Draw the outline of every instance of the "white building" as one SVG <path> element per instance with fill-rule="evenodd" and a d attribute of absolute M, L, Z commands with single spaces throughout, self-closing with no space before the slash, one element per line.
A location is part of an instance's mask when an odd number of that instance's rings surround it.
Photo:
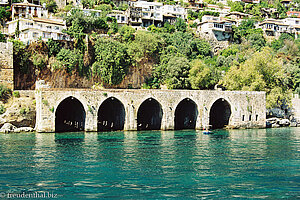
<path fill-rule="evenodd" d="M 30 3 L 26 0 L 22 3 L 16 3 L 12 4 L 11 8 L 12 14 L 12 20 L 14 20 L 20 18 L 28 18 L 33 17 L 44 18 L 48 18 L 48 11 L 40 5 Z"/>
<path fill-rule="evenodd" d="M 215 39 L 219 41 L 226 41 L 231 39 L 232 35 L 232 22 L 228 20 L 218 17 L 210 16 L 206 15 L 202 17 L 202 22 L 200 22 L 197 26 L 197 33 L 203 36 L 207 36 Z"/>
<path fill-rule="evenodd" d="M 177 18 L 181 18 L 185 20 L 187 18 L 187 14 L 186 10 L 182 7 L 181 6 L 169 5 L 164 5 L 162 8 L 163 18 L 163 22 L 170 22 L 168 23 L 173 24 L 175 23 Z"/>
<path fill-rule="evenodd" d="M 66 34 L 62 33 L 62 29 L 66 29 L 66 25 L 62 22 L 52 20 L 48 19 L 39 18 L 35 18 L 29 19 L 21 18 L 7 23 L 8 25 L 8 34 L 12 36 L 13 35 L 14 35 L 16 30 L 18 21 L 19 21 L 19 28 L 20 32 L 19 39 L 25 43 L 36 40 L 41 39 L 45 41 L 46 41 L 51 38 L 55 40 L 70 40 L 69 36 Z"/>
<path fill-rule="evenodd" d="M 163 21 L 163 15 L 162 8 L 163 4 L 162 3 L 154 2 L 141 1 L 137 1 L 135 2 L 131 2 L 130 6 L 133 7 L 141 8 L 141 12 L 142 24 L 143 27 L 147 27 L 153 24 L 157 26 L 161 26 Z"/>
<path fill-rule="evenodd" d="M 205 11 L 218 12 L 219 12 L 221 17 L 223 17 L 227 14 L 229 13 L 231 8 L 227 6 L 220 7 L 220 6 L 213 4 L 207 4 L 205 8 Z"/>
<path fill-rule="evenodd" d="M 165 14 L 172 15 L 178 18 L 186 19 L 187 17 L 187 13 L 185 9 L 183 7 L 175 5 L 164 5 L 162 8 L 162 12 L 165 16 Z"/>
<path fill-rule="evenodd" d="M 116 18 L 117 21 L 116 22 L 121 25 L 128 24 L 128 14 L 125 12 L 127 11 L 113 10 L 108 14 L 107 15 L 107 16 Z M 101 15 L 102 10 L 101 12 L 101 10 L 87 9 L 82 9 L 82 11 L 83 11 L 85 15 L 90 16 L 92 13 L 96 15 L 94 16 L 100 17 Z"/>
<path fill-rule="evenodd" d="M 107 16 L 116 18 L 117 21 L 116 21 L 119 25 L 123 25 L 128 24 L 128 16 L 125 11 L 113 10 L 112 10 L 110 14 L 107 15 Z"/>
<path fill-rule="evenodd" d="M 257 28 L 261 28 L 266 36 L 272 36 L 276 38 L 278 38 L 281 34 L 282 33 L 288 33 L 289 31 L 289 25 L 284 23 L 282 20 L 271 19 L 267 19 L 257 25 Z"/>
<path fill-rule="evenodd" d="M 0 6 L 4 6 L 9 4 L 9 1 L 7 0 L 0 0 Z"/>

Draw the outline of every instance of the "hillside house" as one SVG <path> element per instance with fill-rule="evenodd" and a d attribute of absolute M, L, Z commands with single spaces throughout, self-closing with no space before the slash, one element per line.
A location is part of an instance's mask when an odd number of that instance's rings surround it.
<path fill-rule="evenodd" d="M 70 40 L 69 36 L 61 31 L 66 28 L 66 26 L 63 22 L 51 20 L 50 19 L 38 18 L 27 19 L 25 18 L 19 18 L 19 19 L 8 22 L 8 33 L 11 37 L 15 34 L 17 26 L 18 20 L 19 22 L 19 29 L 20 31 L 19 40 L 24 42 L 25 43 L 29 43 L 30 41 L 34 41 L 40 39 L 46 41 L 51 38 L 51 39 L 58 40 Z"/>
<path fill-rule="evenodd" d="M 300 18 L 300 11 L 289 11 L 286 13 L 288 17 L 295 17 Z"/>
<path fill-rule="evenodd" d="M 0 6 L 5 6 L 9 4 L 9 1 L 7 0 L 0 0 Z"/>
<path fill-rule="evenodd" d="M 227 41 L 231 39 L 232 37 L 232 22 L 228 21 L 225 19 L 218 17 L 208 16 L 206 15 L 202 17 L 202 22 L 200 22 L 197 26 L 197 33 L 201 35 L 205 34 L 204 35 L 211 37 L 219 41 Z"/>
<path fill-rule="evenodd" d="M 282 20 L 268 19 L 265 20 L 257 25 L 257 28 L 261 28 L 266 36 L 271 36 L 277 38 L 282 34 L 280 33 L 288 32 L 289 25 L 285 24 Z"/>
<path fill-rule="evenodd" d="M 171 24 L 175 24 L 177 18 L 187 19 L 187 13 L 185 9 L 183 7 L 171 5 L 165 5 L 162 7 L 163 19 L 163 23 L 168 22 Z"/>
<path fill-rule="evenodd" d="M 26 0 L 22 3 L 14 3 L 11 5 L 12 19 L 13 20 L 20 18 L 28 18 L 33 17 L 44 18 L 48 18 L 48 11 L 40 5 L 30 3 Z"/>
<path fill-rule="evenodd" d="M 131 2 L 131 5 L 129 6 L 134 7 L 141 8 L 141 14 L 142 24 L 140 24 L 144 27 L 147 27 L 153 24 L 156 26 L 162 26 L 163 18 L 162 8 L 163 4 L 162 3 L 152 2 L 142 1 L 139 1 L 135 2 Z M 130 18 L 131 20 L 131 17 Z M 132 21 L 131 22 L 132 24 Z"/>

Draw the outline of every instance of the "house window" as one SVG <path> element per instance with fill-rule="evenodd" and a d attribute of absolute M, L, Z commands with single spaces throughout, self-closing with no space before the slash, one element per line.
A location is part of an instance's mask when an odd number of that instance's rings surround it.
<path fill-rule="evenodd" d="M 299 24 L 299 21 L 294 22 L 297 24 Z"/>
<path fill-rule="evenodd" d="M 47 29 L 51 29 L 51 26 L 46 26 Z"/>
<path fill-rule="evenodd" d="M 250 114 L 249 117 L 249 121 L 251 121 L 252 116 Z"/>
<path fill-rule="evenodd" d="M 258 115 L 256 115 L 256 121 L 258 121 Z"/>
<path fill-rule="evenodd" d="M 218 28 L 222 29 L 223 27 L 223 25 L 221 24 L 216 24 L 215 22 L 214 27 L 216 28 Z"/>
<path fill-rule="evenodd" d="M 59 30 L 59 27 L 57 26 L 55 26 L 55 30 Z"/>
<path fill-rule="evenodd" d="M 38 37 L 38 33 L 37 32 L 33 32 L 33 37 L 35 37 L 33 38 Z"/>
<path fill-rule="evenodd" d="M 121 18 L 121 21 L 125 21 L 125 17 L 123 15 Z"/>
<path fill-rule="evenodd" d="M 246 120 L 245 119 L 245 115 L 242 115 L 242 121 Z"/>

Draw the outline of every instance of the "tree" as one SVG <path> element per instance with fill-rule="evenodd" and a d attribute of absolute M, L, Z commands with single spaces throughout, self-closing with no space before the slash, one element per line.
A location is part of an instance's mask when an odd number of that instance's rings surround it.
<path fill-rule="evenodd" d="M 21 32 L 20 32 L 19 19 L 17 22 L 15 33 L 15 37 L 18 38 Z"/>
<path fill-rule="evenodd" d="M 177 48 L 177 51 L 186 56 L 190 59 L 201 58 L 205 57 L 206 56 L 210 56 L 211 52 L 211 48 L 208 42 L 201 40 L 197 38 L 194 38 L 192 34 L 188 33 L 178 32 L 173 33 L 175 34 L 170 34 L 166 35 L 165 40 L 167 43 L 167 45 L 169 45 L 173 46 Z"/>
<path fill-rule="evenodd" d="M 185 89 L 190 88 L 189 78 L 188 77 L 190 68 L 188 59 L 184 57 L 179 57 L 175 56 L 177 57 L 172 57 L 167 64 L 167 69 L 166 67 L 167 73 L 165 78 L 165 82 L 167 85 L 168 89 Z"/>
<path fill-rule="evenodd" d="M 238 27 L 234 26 L 233 27 L 233 38 L 237 43 L 241 43 L 242 39 L 242 38 L 246 38 L 250 35 L 254 34 L 258 34 L 263 35 L 263 33 L 262 29 L 256 29 L 255 26 L 255 20 L 253 19 L 245 19 L 247 20 L 242 20 L 240 25 Z"/>
<path fill-rule="evenodd" d="M 92 12 L 91 15 L 87 15 L 82 11 L 78 9 L 72 9 L 70 14 L 65 17 L 67 28 L 66 33 L 68 33 L 71 37 L 78 38 L 83 35 L 98 30 L 107 30 L 108 26 L 104 19 L 100 17 L 95 16 L 97 14 Z"/>
<path fill-rule="evenodd" d="M 48 39 L 47 43 L 49 51 L 49 56 L 56 56 L 60 51 L 61 50 L 61 46 L 58 41 L 54 41 L 51 37 L 50 39 Z"/>
<path fill-rule="evenodd" d="M 239 66 L 237 65 L 232 66 L 223 78 L 220 83 L 228 89 L 231 90 L 261 91 L 266 91 L 267 97 L 267 108 L 281 107 L 284 103 L 285 105 L 289 100 L 289 89 L 287 84 L 285 83 L 284 78 L 285 76 L 282 61 L 274 56 L 270 48 L 266 47 L 260 52 L 257 52 L 249 59 Z"/>
<path fill-rule="evenodd" d="M 159 52 L 161 45 L 162 40 L 158 37 L 158 35 L 143 31 L 138 31 L 135 36 L 135 40 L 133 42 L 129 44 L 128 49 L 128 53 L 135 61 L 140 62 L 143 58 L 147 59 L 155 54 Z"/>
<path fill-rule="evenodd" d="M 123 41 L 128 42 L 133 40 L 134 38 L 135 29 L 130 26 L 126 25 L 122 26 L 119 30 L 119 34 L 120 34 Z"/>
<path fill-rule="evenodd" d="M 130 61 L 130 57 L 128 56 L 126 46 L 122 43 L 111 39 L 107 39 L 99 38 L 95 44 L 95 50 L 96 62 L 92 65 L 94 75 L 99 75 L 104 82 L 111 85 L 116 85 L 121 83 L 128 71 L 128 69 L 131 63 Z"/>
<path fill-rule="evenodd" d="M 236 12 L 234 11 L 239 12 L 243 12 L 244 9 L 241 3 L 239 2 L 231 2 L 231 4 L 229 6 L 231 7 L 230 12 Z"/>
<path fill-rule="evenodd" d="M 189 80 L 193 89 L 213 89 L 214 87 L 218 82 L 220 77 L 220 73 L 218 71 L 215 67 L 209 67 L 203 63 L 200 59 L 196 59 L 191 62 L 191 68 L 189 72 Z"/>
<path fill-rule="evenodd" d="M 4 25 L 5 21 L 9 19 L 11 15 L 11 12 L 7 11 L 10 10 L 10 7 L 0 7 L 0 19 L 2 26 Z"/>
<path fill-rule="evenodd" d="M 69 73 L 75 72 L 76 70 L 78 71 L 80 75 L 84 75 L 83 60 L 83 56 L 81 52 L 77 49 L 72 50 L 68 49 L 62 48 L 58 54 L 57 54 L 56 58 L 59 62 L 60 63 L 55 63 L 60 67 L 58 68 L 63 68 Z"/>
<path fill-rule="evenodd" d="M 6 39 L 4 35 L 0 32 L 0 42 L 6 42 Z"/>
<path fill-rule="evenodd" d="M 10 40 L 13 44 L 13 62 L 14 68 L 15 70 L 20 72 L 24 74 L 30 73 L 28 72 L 30 71 L 29 66 L 30 61 L 29 59 L 30 55 L 26 48 L 25 44 L 22 42 L 18 40 Z"/>
<path fill-rule="evenodd" d="M 187 26 L 187 25 L 184 19 L 180 18 L 177 18 L 175 23 L 175 27 L 176 31 L 186 32 Z"/>
<path fill-rule="evenodd" d="M 252 34 L 248 36 L 248 40 L 253 47 L 257 50 L 259 50 L 266 45 L 266 41 L 264 37 L 260 34 L 254 33 L 256 34 Z"/>
<path fill-rule="evenodd" d="M 101 10 L 101 16 L 99 17 L 105 18 L 107 15 L 108 14 L 111 12 L 112 8 L 112 6 L 108 4 L 102 4 L 95 7 L 96 10 Z"/>
<path fill-rule="evenodd" d="M 83 11 L 79 9 L 72 9 L 70 13 L 70 14 L 65 17 L 67 28 L 68 29 L 63 32 L 65 32 L 73 38 L 75 39 L 74 42 L 74 46 L 79 49 L 83 52 L 85 49 L 84 39 L 85 35 L 90 33 L 93 31 L 106 30 L 104 31 L 108 30 L 108 26 L 104 19 L 99 17 L 97 17 L 95 13 L 91 13 L 91 15 L 85 15 Z"/>
<path fill-rule="evenodd" d="M 46 4 L 46 8 L 49 12 L 56 13 L 57 11 L 57 5 L 55 1 L 56 0 L 42 0 L 41 3 L 42 4 L 46 3 L 44 4 Z"/>
<path fill-rule="evenodd" d="M 278 51 L 280 49 L 284 46 L 284 42 L 287 40 L 294 41 L 294 37 L 287 33 L 282 33 L 279 37 L 277 41 L 276 39 L 271 42 L 271 46 L 274 50 Z"/>

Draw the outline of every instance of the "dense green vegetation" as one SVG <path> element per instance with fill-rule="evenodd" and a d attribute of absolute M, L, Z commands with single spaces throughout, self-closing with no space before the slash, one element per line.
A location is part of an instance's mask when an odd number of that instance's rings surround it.
<path fill-rule="evenodd" d="M 7 99 L 9 99 L 12 93 L 12 91 L 5 86 L 1 84 L 0 85 L 0 101 L 6 102 Z"/>
<path fill-rule="evenodd" d="M 114 18 L 108 18 L 105 13 L 98 18 L 94 12 L 87 16 L 77 9 L 73 9 L 66 18 L 67 28 L 66 32 L 74 39 L 73 45 L 67 47 L 56 41 L 50 40 L 46 43 L 39 41 L 27 47 L 19 41 L 14 40 L 14 62 L 22 73 L 31 73 L 35 70 L 41 71 L 46 68 L 53 70 L 65 70 L 68 74 L 76 73 L 89 79 L 97 78 L 107 85 L 115 86 L 121 83 L 131 67 L 141 69 L 146 62 L 152 64 L 152 74 L 146 78 L 143 88 L 157 88 L 166 87 L 170 89 L 213 89 L 217 83 L 228 90 L 237 90 L 266 91 L 268 108 L 281 107 L 289 103 L 292 92 L 300 94 L 300 71 L 299 67 L 300 45 L 300 40 L 296 40 L 290 34 L 283 34 L 278 40 L 268 41 L 264 38 L 262 29 L 255 29 L 254 25 L 257 18 L 247 19 L 241 22 L 240 26 L 233 28 L 233 43 L 226 49 L 214 54 L 212 48 L 208 42 L 197 37 L 182 19 L 178 19 L 174 25 L 167 23 L 162 27 L 149 26 L 147 31 L 137 31 L 129 26 L 118 27 Z M 101 10 L 103 13 L 108 12 L 115 6 L 109 1 L 104 3 L 86 1 L 86 6 Z M 239 11 L 243 9 L 250 13 L 254 11 L 256 6 L 250 7 L 236 1 L 232 9 Z M 201 19 L 204 14 L 220 15 L 216 12 L 209 13 L 204 12 L 196 13 L 189 11 L 189 19 Z M 260 7 L 268 6 L 261 2 Z"/>

